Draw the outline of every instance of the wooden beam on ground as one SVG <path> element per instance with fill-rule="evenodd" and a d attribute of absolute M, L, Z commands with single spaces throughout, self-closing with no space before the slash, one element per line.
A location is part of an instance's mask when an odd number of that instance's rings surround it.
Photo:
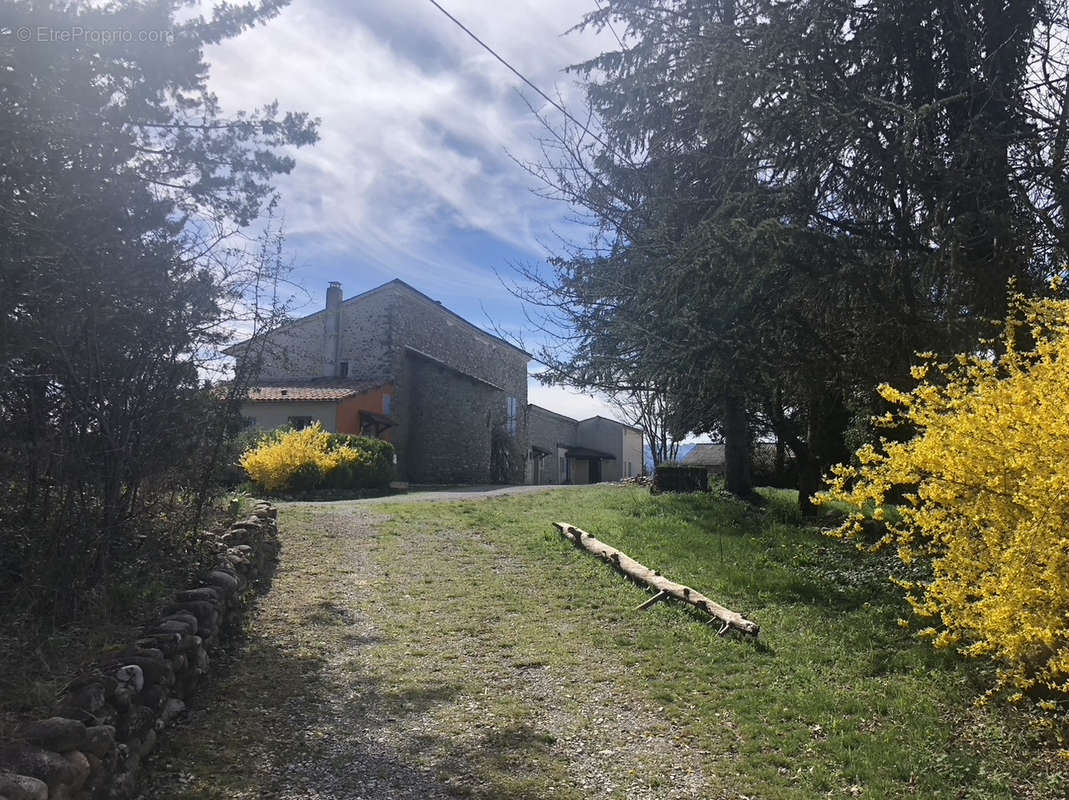
<path fill-rule="evenodd" d="M 703 611 L 721 623 L 720 635 L 732 630 L 757 637 L 760 629 L 759 625 L 728 609 L 689 587 L 669 580 L 618 550 L 600 541 L 587 532 L 565 522 L 557 522 L 553 525 L 573 543 L 604 560 L 632 579 L 655 590 L 657 594 L 642 604 L 636 610 L 645 609 L 669 597 L 679 600 Z"/>

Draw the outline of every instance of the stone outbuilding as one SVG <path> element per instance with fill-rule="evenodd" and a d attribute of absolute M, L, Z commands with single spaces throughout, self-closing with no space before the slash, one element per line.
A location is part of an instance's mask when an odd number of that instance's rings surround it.
<path fill-rule="evenodd" d="M 528 441 L 527 414 L 527 368 L 529 353 L 477 327 L 401 280 L 395 280 L 345 300 L 340 283 L 330 283 L 323 310 L 291 322 L 263 339 L 241 342 L 224 351 L 238 359 L 258 357 L 262 364 L 257 385 L 251 388 L 241 411 L 250 424 L 264 430 L 288 424 L 299 428 L 317 421 L 331 432 L 371 435 L 390 440 L 396 446 L 399 479 L 415 483 L 456 483 L 523 482 Z"/>
<path fill-rule="evenodd" d="M 643 470 L 644 459 L 643 436 L 641 429 L 599 416 L 578 420 L 557 413 L 531 403 L 527 410 L 530 445 L 525 482 L 535 484 L 584 484 L 619 480 L 640 474 Z"/>
<path fill-rule="evenodd" d="M 751 450 L 751 467 L 754 479 L 772 485 L 794 485 L 793 478 L 789 472 L 793 467 L 793 459 L 778 451 L 775 442 L 755 442 Z M 726 452 L 724 443 L 700 443 L 693 446 L 679 462 L 682 466 L 704 467 L 710 477 L 724 477 L 726 468 Z"/>
<path fill-rule="evenodd" d="M 726 459 L 725 452 L 725 445 L 721 443 L 700 443 L 694 445 L 679 462 L 682 466 L 704 467 L 710 476 L 723 476 L 725 472 Z"/>

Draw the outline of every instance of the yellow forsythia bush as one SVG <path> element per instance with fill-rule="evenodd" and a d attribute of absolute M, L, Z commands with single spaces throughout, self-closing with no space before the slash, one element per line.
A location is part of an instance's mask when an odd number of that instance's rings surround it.
<path fill-rule="evenodd" d="M 334 442 L 332 436 L 318 423 L 300 430 L 290 430 L 267 436 L 259 445 L 246 452 L 239 462 L 255 483 L 271 492 L 318 488 L 339 468 L 350 467 L 365 460 L 365 456 L 353 447 Z"/>
<path fill-rule="evenodd" d="M 918 385 L 907 393 L 883 385 L 880 393 L 896 410 L 875 421 L 890 430 L 915 432 L 907 442 L 884 437 L 878 446 L 865 446 L 856 453 L 858 467 L 837 466 L 822 500 L 842 500 L 858 509 L 873 509 L 876 519 L 884 519 L 883 504 L 900 500 L 899 515 L 887 515 L 883 545 L 896 546 L 903 562 L 928 561 L 932 577 L 916 584 L 902 583 L 916 615 L 933 620 L 921 634 L 934 638 L 936 646 L 957 648 L 966 656 L 991 658 L 998 667 L 998 683 L 989 694 L 1008 689 L 1015 702 L 1030 694 L 1043 709 L 1067 723 L 1065 696 L 1069 691 L 1069 301 L 1026 301 L 1018 296 L 1000 347 L 988 342 L 976 355 L 960 355 L 950 364 L 940 364 L 928 353 L 912 371 Z M 862 533 L 863 515 L 858 511 L 834 534 L 853 539 Z"/>

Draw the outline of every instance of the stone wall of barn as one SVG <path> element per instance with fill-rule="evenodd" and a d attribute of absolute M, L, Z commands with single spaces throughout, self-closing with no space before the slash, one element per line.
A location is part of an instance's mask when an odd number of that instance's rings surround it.
<path fill-rule="evenodd" d="M 528 436 L 525 411 L 527 403 L 527 354 L 479 330 L 436 303 L 402 286 L 389 287 L 396 299 L 396 312 L 391 327 L 394 363 L 396 414 L 399 426 L 394 435 L 400 474 L 414 483 L 476 483 L 489 481 L 491 431 L 495 427 L 514 428 L 510 435 L 519 456 L 511 471 L 510 482 L 522 484 L 524 475 L 523 455 L 528 451 Z M 515 423 L 510 427 L 508 397 L 514 398 Z M 446 367 L 432 367 L 435 360 Z"/>
<path fill-rule="evenodd" d="M 408 481 L 426 484 L 491 483 L 491 451 L 494 413 L 503 402 L 503 395 L 500 391 L 420 357 L 410 356 L 407 361 L 406 378 L 409 397 L 406 417 L 408 438 L 405 454 Z"/>
<path fill-rule="evenodd" d="M 536 405 L 530 405 L 527 410 L 527 421 L 531 445 L 536 445 L 551 452 L 542 461 L 542 470 L 539 482 L 543 484 L 560 484 L 563 480 L 563 474 L 560 467 L 560 446 L 578 444 L 577 421 L 549 411 Z"/>

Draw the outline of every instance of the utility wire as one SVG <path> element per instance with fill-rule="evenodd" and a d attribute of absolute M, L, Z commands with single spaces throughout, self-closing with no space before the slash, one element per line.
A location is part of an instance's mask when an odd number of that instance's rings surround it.
<path fill-rule="evenodd" d="M 605 23 L 608 28 L 620 46 L 621 50 L 626 49 L 621 38 L 613 26 L 610 17 L 606 15 Z M 596 6 L 598 7 L 599 11 L 603 11 L 601 0 L 594 0 Z"/>
<path fill-rule="evenodd" d="M 514 67 L 466 26 L 450 13 L 436 0 L 428 0 L 431 4 L 515 75 L 545 100 L 609 151 L 615 153 L 633 167 L 637 166 L 629 158 L 612 147 L 569 112 L 559 103 L 554 100 Z"/>

